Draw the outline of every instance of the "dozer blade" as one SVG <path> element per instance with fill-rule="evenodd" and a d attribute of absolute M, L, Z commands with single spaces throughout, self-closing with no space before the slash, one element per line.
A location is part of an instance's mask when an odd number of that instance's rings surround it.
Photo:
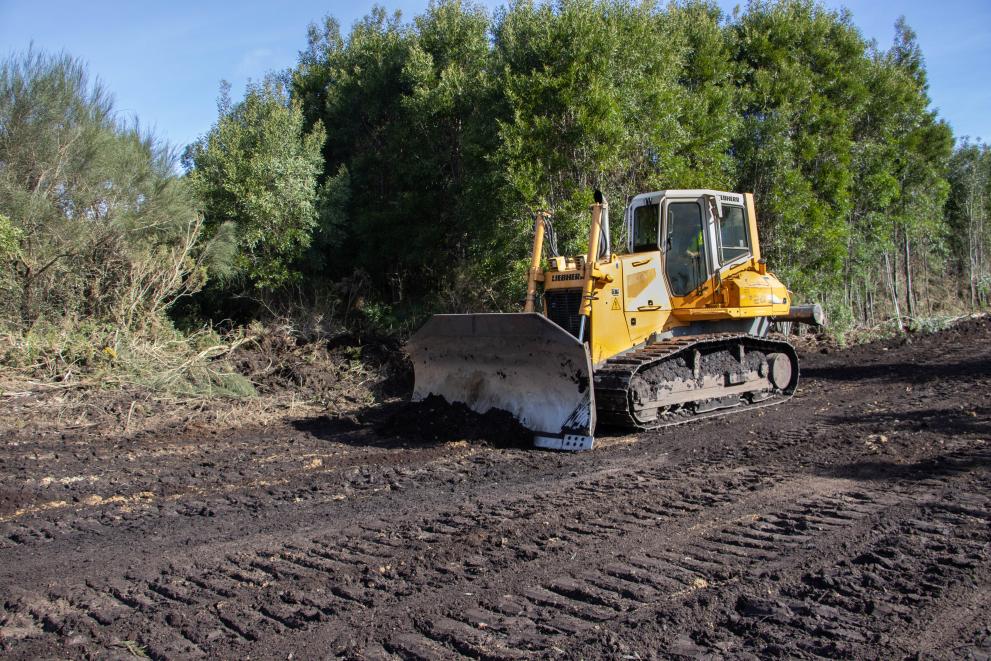
<path fill-rule="evenodd" d="M 451 403 L 460 402 L 481 414 L 495 408 L 508 411 L 525 427 L 534 431 L 536 447 L 567 450 L 592 449 L 595 415 L 590 358 L 584 345 L 566 331 L 542 315 L 534 313 L 495 314 L 434 315 L 409 341 L 407 347 L 413 362 L 415 374 L 414 400 L 419 401 L 432 394 L 441 396 Z"/>

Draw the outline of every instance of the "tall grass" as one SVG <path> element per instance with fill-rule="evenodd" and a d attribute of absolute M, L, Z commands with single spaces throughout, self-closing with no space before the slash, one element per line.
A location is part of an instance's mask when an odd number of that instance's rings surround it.
<path fill-rule="evenodd" d="M 255 389 L 248 379 L 234 371 L 227 359 L 235 349 L 251 339 L 242 330 L 223 335 L 209 328 L 182 334 L 164 320 L 131 329 L 101 322 L 66 318 L 60 323 L 39 323 L 26 332 L 10 329 L 0 331 L 0 371 L 11 377 L 65 385 L 115 386 L 137 385 L 175 394 L 235 397 L 247 397 L 255 394 Z"/>

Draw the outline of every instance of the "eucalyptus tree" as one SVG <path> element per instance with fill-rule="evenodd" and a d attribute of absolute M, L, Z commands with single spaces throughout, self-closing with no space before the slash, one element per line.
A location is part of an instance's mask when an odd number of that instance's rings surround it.
<path fill-rule="evenodd" d="M 833 12 L 809 1 L 791 0 L 780 2 L 752 2 L 732 26 L 738 70 L 739 106 L 743 127 L 732 149 L 738 163 L 739 187 L 755 192 L 762 221 L 761 230 L 768 260 L 793 288 L 811 297 L 825 298 L 840 287 L 849 229 L 846 220 L 851 207 L 854 182 L 852 165 L 857 121 L 868 98 L 866 44 L 846 11 Z"/>
<path fill-rule="evenodd" d="M 952 190 L 947 207 L 953 250 L 957 261 L 966 300 L 974 308 L 991 306 L 991 148 L 986 144 L 965 139 L 950 159 L 949 177 Z"/>

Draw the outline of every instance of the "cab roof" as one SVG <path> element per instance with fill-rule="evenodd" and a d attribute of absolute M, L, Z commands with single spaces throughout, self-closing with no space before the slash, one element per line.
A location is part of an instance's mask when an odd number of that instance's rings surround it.
<path fill-rule="evenodd" d="M 743 206 L 744 204 L 744 196 L 738 193 L 734 193 L 709 189 L 669 189 L 638 194 L 630 202 L 630 206 L 637 206 L 646 202 L 654 203 L 666 198 L 697 198 L 706 195 L 719 196 L 721 202 Z"/>

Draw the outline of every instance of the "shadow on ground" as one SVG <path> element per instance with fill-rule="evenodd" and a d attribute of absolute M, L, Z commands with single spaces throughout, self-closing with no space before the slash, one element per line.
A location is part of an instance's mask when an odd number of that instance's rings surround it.
<path fill-rule="evenodd" d="M 991 467 L 991 443 L 979 441 L 991 434 L 991 410 L 987 407 L 972 408 L 929 409 L 895 412 L 882 412 L 864 416 L 832 416 L 829 423 L 838 427 L 867 423 L 878 435 L 902 432 L 934 432 L 941 437 L 956 438 L 967 437 L 978 440 L 978 445 L 970 445 L 967 451 L 951 451 L 920 461 L 909 463 L 899 463 L 879 460 L 859 461 L 824 467 L 817 472 L 821 475 L 860 480 L 888 480 L 895 481 L 932 479 Z"/>
<path fill-rule="evenodd" d="M 426 447 L 461 441 L 483 444 L 499 448 L 533 448 L 532 432 L 523 427 L 509 412 L 493 409 L 481 415 L 460 403 L 449 404 L 443 398 L 431 396 L 420 402 L 396 401 L 373 405 L 359 411 L 355 415 L 342 417 L 324 416 L 294 420 L 291 425 L 296 429 L 324 440 L 355 446 L 369 446 L 389 448 Z"/>
<path fill-rule="evenodd" d="M 991 448 L 984 451 L 977 451 L 962 455 L 951 453 L 912 463 L 902 464 L 889 461 L 860 461 L 821 468 L 815 472 L 821 476 L 856 480 L 879 481 L 918 481 L 955 475 L 976 470 L 986 470 L 991 468 Z"/>
<path fill-rule="evenodd" d="M 991 434 L 991 407 L 978 406 L 974 407 L 935 408 L 895 411 L 882 411 L 870 413 L 861 413 L 854 415 L 832 416 L 828 418 L 830 424 L 839 426 L 862 425 L 866 424 L 875 426 L 879 432 L 894 431 L 910 431 L 914 432 L 931 431 L 946 435 L 975 434 Z"/>
<path fill-rule="evenodd" d="M 833 367 L 811 367 L 802 369 L 802 377 L 840 381 L 862 381 L 868 379 L 878 379 L 916 383 L 973 375 L 982 376 L 991 373 L 991 358 L 974 361 L 969 361 L 935 365 L 926 363 L 887 363 L 852 365 L 840 365 Z"/>

